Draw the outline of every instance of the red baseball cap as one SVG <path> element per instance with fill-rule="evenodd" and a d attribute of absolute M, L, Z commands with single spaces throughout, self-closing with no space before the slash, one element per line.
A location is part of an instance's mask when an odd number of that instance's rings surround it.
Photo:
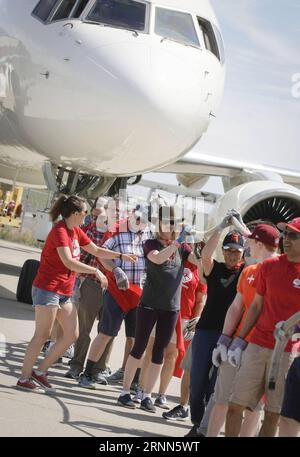
<path fill-rule="evenodd" d="M 268 246 L 278 247 L 279 246 L 280 234 L 278 230 L 274 227 L 270 225 L 266 224 L 258 224 L 254 229 L 252 233 L 248 237 L 248 238 L 257 240 Z"/>
<path fill-rule="evenodd" d="M 277 224 L 277 227 L 281 230 L 285 230 L 286 228 L 287 227 L 294 231 L 299 232 L 300 232 L 300 217 L 296 217 L 298 218 L 295 218 L 289 222 L 288 223 L 282 222 Z"/>

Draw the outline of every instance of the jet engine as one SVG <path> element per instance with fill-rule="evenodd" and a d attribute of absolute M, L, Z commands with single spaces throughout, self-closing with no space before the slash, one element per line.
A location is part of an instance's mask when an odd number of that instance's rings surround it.
<path fill-rule="evenodd" d="M 300 191 L 293 186 L 283 183 L 271 181 L 252 181 L 233 188 L 217 201 L 215 207 L 209 217 L 208 225 L 208 229 L 211 229 L 220 222 L 228 210 L 233 208 L 238 210 L 242 214 L 244 222 L 247 224 L 254 221 L 259 220 L 269 221 L 275 224 L 282 221 L 287 221 L 300 216 Z"/>
<path fill-rule="evenodd" d="M 282 221 L 286 222 L 296 217 L 300 217 L 300 191 L 296 188 L 290 185 L 283 183 L 271 181 L 252 181 L 233 188 L 218 200 L 213 210 L 208 217 L 208 221 L 207 230 L 205 238 L 207 239 L 213 228 L 219 224 L 229 209 L 237 209 L 241 214 L 245 223 L 249 225 L 253 222 L 261 220 L 275 224 Z M 216 253 L 216 259 L 222 262 L 223 258 L 221 250 L 221 246 L 219 246 Z M 228 231 L 235 228 L 231 226 Z M 224 237 L 226 232 L 221 236 Z"/>

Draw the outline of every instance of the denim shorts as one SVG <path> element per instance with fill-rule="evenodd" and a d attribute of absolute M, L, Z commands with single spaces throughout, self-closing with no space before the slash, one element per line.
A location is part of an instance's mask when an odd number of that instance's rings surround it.
<path fill-rule="evenodd" d="M 45 306 L 56 306 L 59 308 L 64 305 L 71 303 L 71 297 L 69 296 L 62 295 L 52 291 L 50 291 L 33 286 L 32 289 L 32 295 L 33 307 L 38 306 L 36 305 Z"/>

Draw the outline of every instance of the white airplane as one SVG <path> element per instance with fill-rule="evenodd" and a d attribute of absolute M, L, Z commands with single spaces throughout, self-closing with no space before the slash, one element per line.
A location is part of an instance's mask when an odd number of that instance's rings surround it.
<path fill-rule="evenodd" d="M 223 90 L 225 72 L 222 40 L 217 20 L 208 0 L 13 0 L 0 0 L 0 158 L 3 177 L 37 184 L 42 183 L 41 174 L 42 166 L 48 185 L 55 183 L 60 186 L 64 170 L 67 175 L 69 192 L 80 191 L 97 186 L 97 193 L 117 177 L 139 175 L 176 161 L 196 144 L 207 129 L 211 118 L 215 115 Z"/>
<path fill-rule="evenodd" d="M 217 206 L 216 220 L 230 207 L 240 208 L 247 220 L 267 216 L 274 221 L 299 215 L 300 192 L 293 185 L 300 185 L 300 171 L 279 169 L 272 158 L 267 166 L 230 160 L 229 153 L 223 158 L 200 152 L 198 144 L 215 114 L 223 93 L 225 69 L 222 39 L 217 19 L 208 0 L 0 0 L 0 177 L 32 185 L 47 185 L 51 190 L 77 193 L 92 198 L 108 191 L 117 178 L 140 175 L 153 170 L 177 173 L 179 182 L 186 187 L 196 187 L 199 191 L 209 175 L 223 176 L 227 193 Z"/>

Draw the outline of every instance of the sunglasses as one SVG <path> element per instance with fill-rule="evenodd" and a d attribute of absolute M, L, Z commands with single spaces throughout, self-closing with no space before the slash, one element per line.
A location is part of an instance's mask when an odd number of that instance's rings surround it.
<path fill-rule="evenodd" d="M 300 239 L 300 233 L 298 233 L 291 231 L 283 231 L 283 237 L 286 238 L 291 239 L 289 240 L 295 241 L 299 239 Z"/>

